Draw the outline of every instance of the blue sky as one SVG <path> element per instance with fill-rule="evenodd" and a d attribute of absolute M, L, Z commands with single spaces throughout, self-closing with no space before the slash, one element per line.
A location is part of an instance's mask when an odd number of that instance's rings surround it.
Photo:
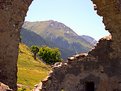
<path fill-rule="evenodd" d="M 72 29 L 79 35 L 88 35 L 98 40 L 104 36 L 105 36 L 109 34 L 104 28 L 105 28 L 102 22 L 102 17 L 98 16 L 96 13 L 96 11 L 94 11 L 92 2 L 90 1 L 92 0 L 34 0 L 30 7 L 29 6 L 29 10 L 27 14 L 26 21 L 40 21 L 53 20 L 61 22 L 68 26 Z"/>

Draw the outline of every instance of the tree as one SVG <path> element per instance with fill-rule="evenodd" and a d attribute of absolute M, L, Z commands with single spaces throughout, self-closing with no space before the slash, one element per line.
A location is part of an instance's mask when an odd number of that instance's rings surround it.
<path fill-rule="evenodd" d="M 19 38 L 20 44 L 22 41 L 22 36 L 20 36 Z"/>
<path fill-rule="evenodd" d="M 51 48 L 47 46 L 42 46 L 39 50 L 38 54 L 41 59 L 42 57 L 43 61 L 44 61 L 48 64 L 54 64 L 56 62 L 60 62 L 61 60 L 61 56 L 60 58 L 61 54 L 58 48 Z"/>
<path fill-rule="evenodd" d="M 39 51 L 39 48 L 37 46 L 33 45 L 32 47 L 31 45 L 31 53 L 32 51 L 34 55 L 33 56 L 36 61 L 36 56 Z"/>

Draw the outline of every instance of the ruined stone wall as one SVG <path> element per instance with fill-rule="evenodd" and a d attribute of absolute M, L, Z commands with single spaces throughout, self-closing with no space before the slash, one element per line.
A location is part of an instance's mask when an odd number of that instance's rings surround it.
<path fill-rule="evenodd" d="M 93 82 L 94 84 L 95 91 L 121 91 L 121 63 L 121 59 L 117 58 L 115 58 L 111 59 L 109 53 L 112 52 L 111 43 L 112 45 L 112 40 L 101 39 L 99 43 L 97 45 L 95 49 L 90 52 L 89 53 L 88 55 L 82 58 L 77 59 L 72 61 L 68 61 L 67 63 L 63 63 L 63 65 L 58 67 L 57 66 L 54 68 L 52 73 L 50 73 L 49 77 L 45 80 L 42 81 L 43 85 L 42 86 L 42 91 L 79 91 L 85 91 L 85 86 L 86 82 Z"/>
<path fill-rule="evenodd" d="M 121 31 L 120 33 L 121 29 L 121 0 L 92 0 L 95 5 L 96 3 L 97 8 L 94 8 L 97 10 L 97 14 L 100 14 L 98 15 L 103 16 L 103 21 L 105 25 L 105 29 L 109 31 L 111 33 L 112 37 L 112 42 L 113 40 L 111 47 L 112 45 L 113 51 L 110 55 L 111 58 L 117 58 L 117 57 L 121 58 Z"/>
<path fill-rule="evenodd" d="M 63 67 L 57 68 L 54 69 L 52 74 L 50 74 L 50 76 L 47 81 L 43 81 L 42 91 L 85 91 L 85 83 L 88 82 L 94 82 L 95 86 L 95 91 L 121 91 L 121 86 L 120 88 L 121 84 L 121 79 L 120 75 L 116 75 L 116 74 L 112 76 L 110 74 L 112 69 L 111 68 L 111 67 L 106 68 L 101 64 L 100 64 L 95 60 L 93 60 L 89 59 L 89 61 L 85 59 L 82 59 L 82 60 L 74 62 L 70 64 L 67 65 L 69 66 L 63 66 L 65 65 L 61 66 Z M 109 73 L 106 72 L 108 69 Z"/>
<path fill-rule="evenodd" d="M 67 64 L 63 64 L 61 67 L 57 67 L 53 69 L 53 74 L 52 72 L 48 78 L 48 80 L 44 80 L 43 82 L 42 91 L 61 91 L 63 88 L 63 91 L 84 91 L 84 86 L 85 80 L 94 80 L 94 78 L 96 83 L 98 83 L 99 77 L 98 78 L 100 71 L 98 74 L 98 70 L 96 70 L 93 69 L 98 69 L 98 64 L 96 60 L 95 59 L 91 59 L 86 57 L 82 58 L 81 60 L 68 62 Z M 94 70 L 94 71 L 92 72 L 92 70 Z M 90 75 L 91 72 L 92 74 Z M 96 73 L 97 75 L 94 74 Z M 97 78 L 96 80 L 95 77 Z"/>
<path fill-rule="evenodd" d="M 7 85 L 9 85 L 9 87 L 15 90 L 16 90 L 17 76 L 17 61 L 18 51 L 19 35 L 20 37 L 19 32 L 20 32 L 19 30 L 23 23 L 24 19 L 26 15 L 26 13 L 30 4 L 32 0 L 0 0 L 0 82 L 2 82 Z"/>
<path fill-rule="evenodd" d="M 0 82 L 2 82 L 9 86 L 11 88 L 15 90 L 16 90 L 17 72 L 17 58 L 18 53 L 19 33 L 19 28 L 21 27 L 27 12 L 29 6 L 32 1 L 33 0 L 0 0 Z M 97 90 L 100 91 L 108 91 L 106 89 L 110 89 L 112 87 L 114 87 L 116 89 L 114 91 L 117 91 L 116 88 L 119 88 L 117 86 L 121 87 L 121 85 L 119 85 L 121 82 L 119 82 L 117 81 L 121 79 L 120 76 L 120 71 L 119 71 L 121 64 L 120 66 L 121 50 L 121 37 L 120 39 L 121 33 L 121 0 L 93 0 L 93 3 L 96 4 L 97 13 L 101 16 L 103 16 L 103 21 L 105 25 L 107 30 L 112 34 L 112 41 L 111 46 L 112 51 L 110 54 L 110 59 L 108 63 L 109 65 L 104 68 L 108 70 L 104 73 L 104 76 L 100 76 L 100 71 L 97 76 L 96 73 L 92 77 L 98 77 L 97 81 L 98 80 L 100 79 L 101 84 L 106 83 L 105 87 L 110 87 L 105 89 L 105 90 Z M 64 79 L 69 78 L 70 80 L 66 80 L 68 81 L 62 84 L 68 83 L 73 87 L 74 87 L 72 82 L 70 82 L 71 79 L 77 79 L 77 83 L 79 82 L 78 79 L 78 78 L 80 70 L 76 69 L 77 70 L 71 68 L 70 66 L 74 66 L 78 68 L 78 66 L 82 68 L 83 68 L 83 66 L 79 66 L 80 62 L 78 61 L 68 67 L 67 65 L 66 69 L 72 69 L 71 70 L 67 70 L 70 71 L 66 73 L 72 73 L 72 78 L 70 76 L 66 75 L 64 76 L 68 76 L 64 78 Z M 63 79 L 62 78 L 65 73 L 61 72 L 62 71 L 58 69 L 58 71 L 60 71 L 61 74 L 60 74 L 55 71 L 55 73 L 52 73 L 57 77 L 59 77 L 58 80 L 53 80 L 53 81 L 57 81 L 56 84 L 54 86 L 54 82 L 51 84 L 52 88 L 52 89 L 64 87 L 63 85 L 60 85 L 60 81 L 64 80 Z M 90 71 L 87 70 L 83 71 L 85 74 L 89 74 L 89 72 Z M 48 91 L 59 91 L 57 90 L 45 90 Z M 90 65 L 95 67 L 91 61 Z M 107 77 L 107 72 L 109 72 L 108 75 L 110 72 L 110 78 L 109 75 Z M 99 85 L 99 88 L 101 89 L 103 85 Z M 92 78 L 89 76 L 87 75 L 87 78 Z M 58 76 L 59 75 L 57 74 L 62 75 L 62 77 Z M 96 68 L 98 69 L 94 71 L 98 71 L 99 68 Z M 78 74 L 77 74 L 74 72 L 75 70 Z M 112 81 L 111 82 L 110 86 L 109 85 L 110 81 Z M 93 71 L 91 71 L 92 73 L 90 74 L 93 74 Z M 116 83 L 116 85 L 112 84 L 115 83 Z M 97 63 L 98 67 L 100 67 Z M 113 66 L 113 68 L 111 67 L 109 66 Z M 57 85 L 59 86 L 61 87 L 57 87 Z M 57 78 L 54 78 L 52 79 L 56 79 Z M 62 79 L 63 80 L 59 80 L 60 79 Z M 71 90 L 72 89 L 68 90 L 71 91 Z M 120 91 L 120 90 L 121 89 L 117 90 Z M 113 90 L 109 90 L 109 91 L 111 91 Z M 94 64 L 96 63 L 95 61 Z M 57 82 L 59 83 L 58 85 Z"/>

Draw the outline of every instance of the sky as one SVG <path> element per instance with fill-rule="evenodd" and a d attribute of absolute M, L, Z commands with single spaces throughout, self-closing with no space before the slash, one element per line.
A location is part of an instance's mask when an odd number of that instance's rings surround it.
<path fill-rule="evenodd" d="M 105 30 L 105 27 L 103 23 L 102 22 L 102 17 L 98 16 L 96 13 L 96 11 L 94 11 L 92 2 L 90 1 L 92 0 L 34 0 L 29 8 L 29 10 L 25 19 L 27 21 L 31 21 L 31 22 L 35 21 L 39 21 L 54 20 L 63 23 L 72 29 L 79 35 L 88 35 L 98 40 L 103 37 L 109 35 L 108 31 Z"/>

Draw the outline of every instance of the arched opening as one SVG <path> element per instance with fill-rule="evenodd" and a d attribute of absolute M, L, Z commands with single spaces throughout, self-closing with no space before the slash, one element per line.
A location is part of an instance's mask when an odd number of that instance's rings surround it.
<path fill-rule="evenodd" d="M 42 1 L 38 0 L 34 0 L 29 9 L 28 14 L 26 18 L 26 21 L 29 21 L 29 23 L 34 22 L 34 24 L 37 23 L 41 22 L 39 21 L 43 21 L 52 20 L 48 22 L 53 22 L 58 21 L 63 23 L 67 25 L 74 30 L 75 30 L 76 34 L 78 33 L 78 35 L 86 35 L 93 36 L 97 41 L 101 38 L 107 35 L 109 35 L 110 34 L 105 31 L 105 28 L 102 22 L 102 18 L 98 16 L 94 10 L 93 9 L 93 5 L 91 1 L 90 0 L 86 1 L 84 0 L 80 2 L 81 1 L 76 1 L 70 3 L 72 4 L 69 4 L 69 1 L 66 1 L 66 3 L 67 4 L 63 4 L 65 1 L 46 1 L 48 0 Z M 85 91 L 94 91 L 94 83 L 92 82 L 87 82 L 85 85 Z M 29 29 L 30 29 L 34 28 L 35 30 L 34 26 L 31 26 L 31 24 Z M 53 14 L 57 14 L 60 17 L 55 17 L 57 16 Z M 64 7 L 62 10 L 61 11 L 61 7 Z M 70 8 L 73 6 L 74 4 L 74 8 Z M 51 24 L 51 28 L 53 25 L 54 24 Z M 87 6 L 91 6 L 87 8 L 86 8 Z M 46 6 L 49 5 L 50 3 L 50 6 Z M 87 89 L 90 88 L 91 90 Z M 33 32 L 37 30 L 32 31 Z M 43 7 L 38 7 L 41 6 Z M 78 7 L 81 6 L 83 7 Z M 61 12 L 64 11 L 63 13 Z M 56 3 L 58 2 L 58 4 Z M 53 4 L 54 2 L 54 6 Z M 63 9 L 65 8 L 65 10 Z M 66 11 L 66 7 L 67 9 Z M 76 10 L 77 8 L 77 12 Z M 47 31 L 46 33 L 48 33 Z M 35 40 L 34 42 L 36 42 Z M 74 47 L 73 49 L 75 49 Z M 75 5 L 74 3 L 75 2 Z M 55 13 L 54 12 L 55 10 Z M 81 12 L 82 11 L 84 12 Z M 39 17 L 40 16 L 42 17 Z M 72 16 L 74 17 L 71 17 Z M 80 17 L 81 16 L 83 17 Z M 90 17 L 91 16 L 93 17 Z M 42 18 L 43 17 L 45 18 Z M 54 20 L 56 21 L 53 21 Z M 36 21 L 38 22 L 35 22 Z M 68 31 L 67 32 L 68 34 Z M 75 52 L 76 54 L 76 51 Z"/>

